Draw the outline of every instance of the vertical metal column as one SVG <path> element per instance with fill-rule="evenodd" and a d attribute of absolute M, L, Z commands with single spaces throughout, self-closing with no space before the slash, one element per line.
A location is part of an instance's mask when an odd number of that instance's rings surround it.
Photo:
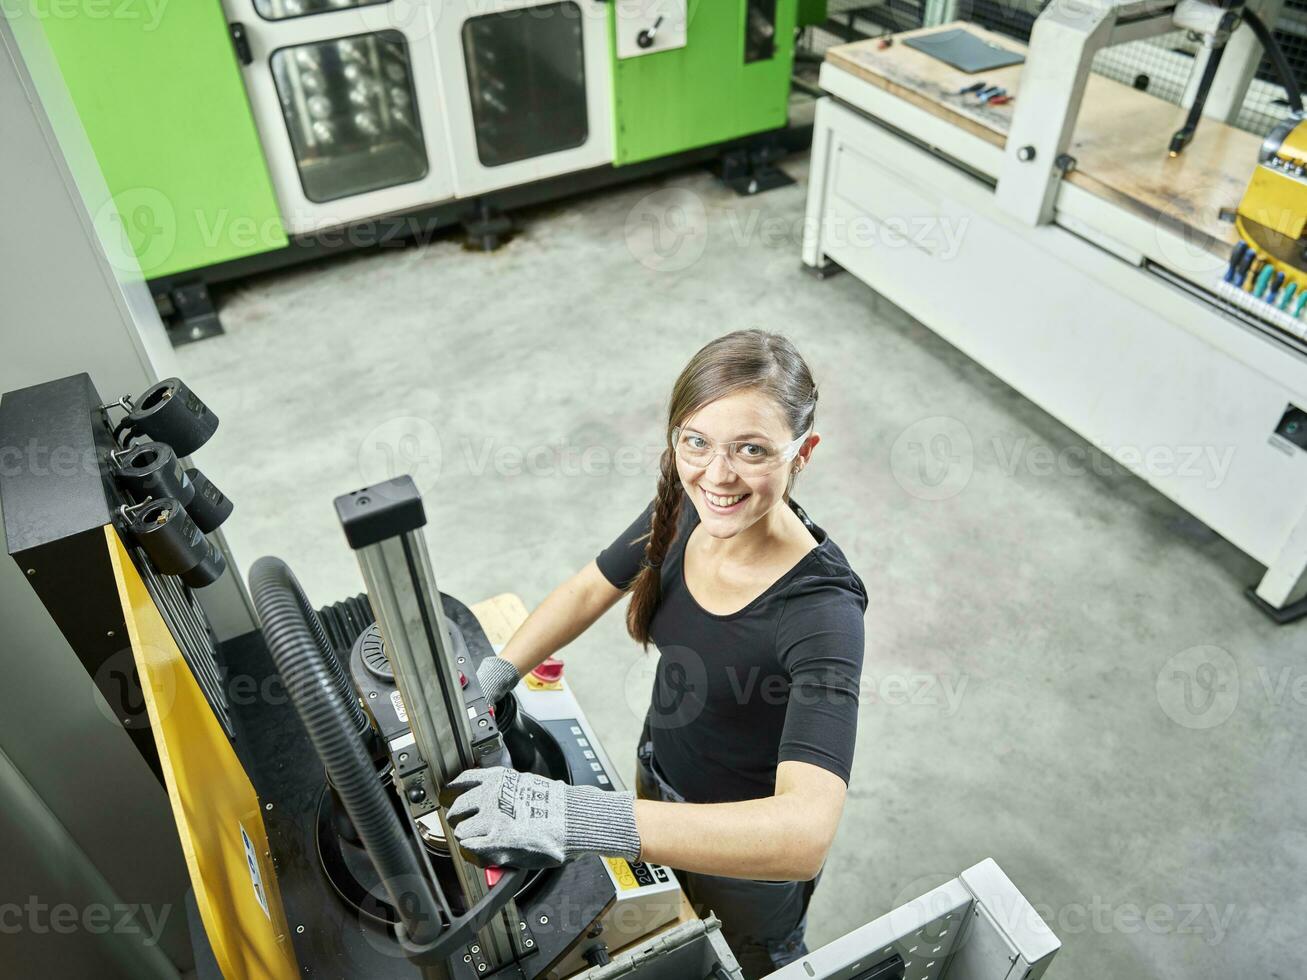
<path fill-rule="evenodd" d="M 1053 3 L 1035 20 L 1006 144 L 995 196 L 1000 207 L 1028 225 L 1047 224 L 1052 218 L 1056 195 L 1062 176 L 1057 160 L 1067 151 L 1082 101 L 1094 54 L 1105 45 L 1117 15 L 1117 4 L 1108 0 L 1092 0 L 1072 7 Z"/>
<path fill-rule="evenodd" d="M 441 603 L 422 532 L 426 520 L 419 493 L 410 476 L 404 476 L 336 498 L 335 505 L 350 546 L 356 553 L 418 751 L 427 765 L 432 787 L 439 799 L 446 784 L 476 763 L 471 725 Z M 478 934 L 488 959 L 496 967 L 515 960 L 518 913 L 513 902 Z M 441 803 L 437 810 L 461 888 L 470 907 L 489 891 L 482 869 L 463 859 Z"/>

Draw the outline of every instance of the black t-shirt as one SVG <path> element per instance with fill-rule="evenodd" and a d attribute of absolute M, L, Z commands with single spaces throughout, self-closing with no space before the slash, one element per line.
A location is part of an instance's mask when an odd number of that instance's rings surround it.
<path fill-rule="evenodd" d="M 649 719 L 656 763 L 665 779 L 690 802 L 730 802 L 773 795 L 778 762 L 802 761 L 824 768 L 848 782 L 854 749 L 864 641 L 865 588 L 839 548 L 794 502 L 790 504 L 819 544 L 757 598 L 735 613 L 720 616 L 704 610 L 689 592 L 683 574 L 684 545 L 700 519 L 688 497 L 682 503 L 678 533 L 661 566 L 661 598 L 651 624 L 651 636 L 660 653 Z M 597 559 L 598 568 L 616 588 L 626 589 L 641 569 L 652 504 Z"/>

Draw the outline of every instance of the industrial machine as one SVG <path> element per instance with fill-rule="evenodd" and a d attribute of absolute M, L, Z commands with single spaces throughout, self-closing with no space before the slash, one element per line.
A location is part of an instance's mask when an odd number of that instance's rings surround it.
<path fill-rule="evenodd" d="M 786 129 L 799 0 L 652 0 L 637 3 L 602 0 L 509 0 L 489 5 L 469 0 L 227 0 L 185 5 L 154 18 L 141 9 L 110 18 L 79 10 L 41 22 L 118 209 L 122 234 L 161 306 L 183 328 L 171 334 L 176 344 L 220 330 L 207 285 L 352 248 L 425 241 L 442 229 L 463 225 L 472 244 L 490 249 L 508 238 L 513 225 L 503 212 L 689 163 L 713 163 L 723 178 L 746 193 L 789 182 L 772 161 L 806 142 L 807 133 Z M 823 5 L 804 2 L 803 17 L 821 19 Z"/>
<path fill-rule="evenodd" d="M 495 652 L 479 617 L 463 603 L 438 591 L 423 534 L 425 513 L 411 478 L 399 477 L 335 499 L 345 540 L 355 552 L 368 592 L 315 610 L 285 561 L 262 557 L 250 571 L 250 592 L 262 628 L 218 644 L 194 595 L 230 572 L 205 536 L 233 513 L 230 501 L 186 459 L 216 431 L 219 420 L 180 379 L 166 379 L 135 398 L 105 403 L 84 374 L 6 393 L 0 403 L 0 509 L 10 553 L 83 663 L 111 710 L 167 789 L 195 895 L 193 928 L 202 978 L 269 980 L 298 977 L 436 978 L 738 980 L 742 975 L 714 917 L 689 911 L 671 868 L 592 856 L 545 870 L 479 867 L 458 847 L 446 821 L 447 783 L 470 766 L 502 765 L 611 790 L 619 783 L 609 759 L 556 662 L 547 662 L 496 705 L 487 704 L 476 680 L 476 664 Z M 779 972 L 777 978 L 968 980 L 1041 977 L 1060 944 L 994 862 L 989 861 Z"/>
<path fill-rule="evenodd" d="M 1273 277 L 1300 283 L 1302 218 L 1296 116 L 1263 142 L 1226 122 L 1263 53 L 1253 37 L 1258 18 L 1237 5 L 1096 0 L 1073 7 L 1050 3 L 1035 20 L 1029 47 L 965 23 L 907 33 L 909 37 L 956 29 L 1023 56 L 1023 63 L 968 75 L 905 44 L 852 43 L 826 52 L 815 129 L 802 262 L 819 275 L 840 267 L 853 273 L 1262 564 L 1266 574 L 1248 593 L 1258 607 L 1282 623 L 1307 614 L 1306 455 L 1303 436 L 1307 391 L 1307 323 L 1284 309 L 1285 288 L 1270 292 Z M 1195 65 L 1187 109 L 1090 71 L 1096 52 L 1180 28 L 1210 41 Z M 944 487 L 906 488 L 932 499 L 960 490 L 971 470 L 958 469 Z M 1238 286 L 1228 280 L 1241 262 L 1259 257 L 1264 266 Z M 971 94 L 978 80 L 1012 97 L 998 105 Z M 956 440 L 966 427 L 950 429 L 955 458 L 975 459 Z M 1282 71 L 1294 102 L 1297 83 Z"/>

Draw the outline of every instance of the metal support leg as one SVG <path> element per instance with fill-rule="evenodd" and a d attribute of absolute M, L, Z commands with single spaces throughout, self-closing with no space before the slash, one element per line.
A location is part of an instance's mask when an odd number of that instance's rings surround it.
<path fill-rule="evenodd" d="M 1292 622 L 1307 615 L 1307 512 L 1304 512 L 1284 543 L 1277 558 L 1267 569 L 1259 584 L 1247 590 L 1248 597 L 1265 613 L 1279 623 Z"/>
<path fill-rule="evenodd" d="M 815 107 L 808 182 L 809 186 L 801 250 L 801 258 L 804 265 L 820 278 L 824 278 L 824 270 L 833 265 L 825 256 L 822 246 L 826 217 L 826 200 L 830 171 L 834 163 L 831 150 L 832 132 L 829 116 L 832 101 L 828 96 L 818 100 Z"/>
<path fill-rule="evenodd" d="M 175 287 L 164 297 L 156 297 L 156 305 L 165 300 L 164 307 L 161 311 L 167 318 L 169 339 L 175 347 L 224 334 L 223 328 L 205 282 L 199 281 Z"/>

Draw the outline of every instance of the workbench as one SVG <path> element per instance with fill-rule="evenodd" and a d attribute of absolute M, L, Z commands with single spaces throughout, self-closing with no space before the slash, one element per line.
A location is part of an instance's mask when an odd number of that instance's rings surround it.
<path fill-rule="evenodd" d="M 1237 207 L 1261 142 L 1257 136 L 1220 122 L 1205 119 L 1195 142 L 1179 158 L 1168 157 L 1165 139 L 1184 123 L 1185 109 L 1100 75 L 1091 75 L 1071 146 L 1077 164 L 1066 179 L 1099 198 L 1121 204 L 1144 219 L 1164 222 L 1220 259 L 1226 259 L 1237 238 L 1233 224 L 1220 218 L 1221 209 Z M 1025 45 L 977 26 L 958 23 L 903 33 L 889 49 L 880 49 L 871 41 L 832 48 L 828 56 L 829 63 L 902 99 L 974 135 L 1002 151 L 1017 103 L 989 105 L 957 92 L 980 78 L 1013 94 L 1020 89 L 1021 65 L 967 75 L 901 42 L 910 37 L 961 27 L 997 46 L 1024 53 Z"/>
<path fill-rule="evenodd" d="M 1221 210 L 1236 208 L 1257 160 L 1260 137 L 1206 118 L 1182 156 L 1169 158 L 1166 143 L 1184 119 L 1184 109 L 1112 80 L 1090 74 L 1049 222 L 1033 224 L 1003 206 L 1003 175 L 1013 173 L 1008 135 L 1022 100 L 1022 65 L 967 75 L 902 42 L 910 36 L 962 27 L 995 45 L 1024 52 L 1023 44 L 972 25 L 956 23 L 898 35 L 888 47 L 873 39 L 830 49 L 822 66 L 812 156 L 802 261 L 820 275 L 841 267 L 865 282 L 1267 567 L 1256 594 L 1272 609 L 1283 609 L 1307 592 L 1307 454 L 1274 434 L 1289 406 L 1307 406 L 1307 345 L 1232 308 L 1214 293 L 1236 236 Z M 980 79 L 1016 94 L 1013 103 L 986 106 L 959 91 Z"/>

